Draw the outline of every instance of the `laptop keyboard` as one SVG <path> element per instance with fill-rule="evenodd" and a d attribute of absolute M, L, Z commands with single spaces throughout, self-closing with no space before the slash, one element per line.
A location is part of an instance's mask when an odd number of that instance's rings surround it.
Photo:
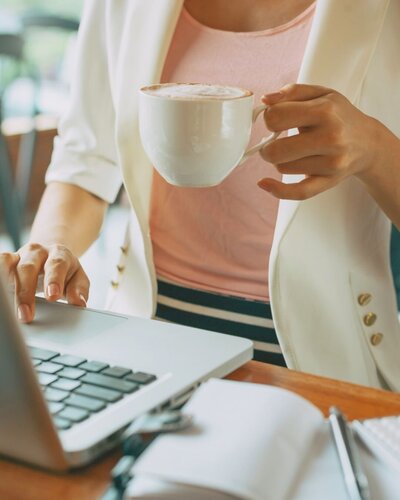
<path fill-rule="evenodd" d="M 61 354 L 56 352 L 35 347 L 29 347 L 31 356 L 50 411 L 56 426 L 60 430 L 66 430 L 87 419 L 92 415 L 104 409 L 109 405 L 120 400 L 125 396 L 135 392 L 144 386 L 156 380 L 156 375 L 142 372 L 135 372 L 127 368 L 116 366 L 111 366 L 102 362 L 89 360 L 76 356 Z"/>

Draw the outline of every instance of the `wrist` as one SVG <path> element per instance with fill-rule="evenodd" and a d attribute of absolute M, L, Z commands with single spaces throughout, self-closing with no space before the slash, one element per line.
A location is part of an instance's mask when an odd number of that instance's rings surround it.
<path fill-rule="evenodd" d="M 41 224 L 34 224 L 31 233 L 28 240 L 28 243 L 32 243 L 39 244 L 45 247 L 48 247 L 56 245 L 64 246 L 70 249 L 71 245 L 70 237 L 68 239 L 68 227 L 60 225 L 48 228 L 44 232 L 41 228 Z"/>
<path fill-rule="evenodd" d="M 400 141 L 389 129 L 376 119 L 369 117 L 369 133 L 366 138 L 369 157 L 359 172 L 355 174 L 368 188 L 372 188 L 384 180 L 388 178 L 388 173 L 393 166 L 396 156 L 400 161 Z"/>

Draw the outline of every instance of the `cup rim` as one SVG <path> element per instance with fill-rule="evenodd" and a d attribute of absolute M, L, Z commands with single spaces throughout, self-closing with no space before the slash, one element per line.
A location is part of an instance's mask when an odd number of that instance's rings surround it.
<path fill-rule="evenodd" d="M 232 85 L 213 84 L 196 82 L 165 82 L 167 83 L 162 83 L 147 85 L 140 88 L 139 91 L 147 96 L 157 98 L 163 99 L 167 98 L 171 98 L 171 96 L 161 95 L 154 94 L 150 92 L 150 89 L 160 88 L 165 87 L 177 85 L 199 85 L 226 88 L 230 88 L 234 89 L 239 90 L 245 94 L 243 95 L 228 97 L 223 97 L 217 98 L 204 96 L 199 99 L 180 96 L 173 97 L 173 101 L 184 101 L 188 102 L 193 101 L 213 101 L 211 102 L 220 101 L 229 101 L 238 100 L 254 96 L 254 93 L 250 90 L 240 87 Z"/>

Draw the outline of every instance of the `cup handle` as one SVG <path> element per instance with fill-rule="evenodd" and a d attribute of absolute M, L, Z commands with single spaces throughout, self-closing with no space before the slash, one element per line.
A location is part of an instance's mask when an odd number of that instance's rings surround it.
<path fill-rule="evenodd" d="M 240 165 L 248 159 L 252 155 L 260 150 L 265 146 L 276 139 L 282 132 L 274 132 L 268 136 L 264 137 L 261 141 L 247 150 L 246 150 L 241 159 L 238 165 Z M 268 107 L 268 105 L 263 104 L 254 108 L 252 116 L 252 122 L 254 123 L 260 114 L 265 111 Z"/>

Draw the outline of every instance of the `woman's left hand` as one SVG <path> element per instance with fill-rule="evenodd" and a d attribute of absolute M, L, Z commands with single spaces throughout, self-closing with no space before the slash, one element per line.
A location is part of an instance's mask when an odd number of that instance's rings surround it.
<path fill-rule="evenodd" d="M 274 164 L 281 174 L 305 174 L 305 179 L 295 184 L 286 184 L 270 178 L 259 180 L 259 186 L 278 198 L 302 200 L 307 199 L 333 187 L 352 174 L 361 177 L 383 161 L 384 151 L 380 138 L 383 129 L 387 130 L 380 122 L 366 115 L 354 106 L 341 94 L 331 89 L 313 85 L 291 84 L 277 92 L 263 97 L 263 102 L 271 106 L 264 113 L 266 125 L 270 131 L 285 131 L 296 127 L 300 133 L 290 137 L 280 138 L 265 146 L 260 153 L 265 160 Z"/>

